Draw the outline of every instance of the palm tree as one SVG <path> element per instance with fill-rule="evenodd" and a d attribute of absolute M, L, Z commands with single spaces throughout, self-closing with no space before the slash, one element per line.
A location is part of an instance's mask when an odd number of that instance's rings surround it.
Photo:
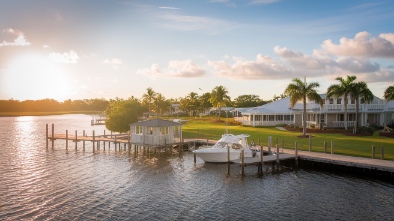
<path fill-rule="evenodd" d="M 361 81 L 354 84 L 352 89 L 350 95 L 354 100 L 355 98 L 356 108 L 356 112 L 355 117 L 356 121 L 355 126 L 355 133 L 357 133 L 358 122 L 359 120 L 358 114 L 359 110 L 359 100 L 360 98 L 363 103 L 368 103 L 372 102 L 373 98 L 374 98 L 373 93 L 369 90 L 367 85 L 365 82 Z"/>
<path fill-rule="evenodd" d="M 315 89 L 316 88 L 320 86 L 318 82 L 312 82 L 308 84 L 306 81 L 302 82 L 299 78 L 295 78 L 291 80 L 293 82 L 289 84 L 285 90 L 284 93 L 290 95 L 290 104 L 291 108 L 294 108 L 295 104 L 299 101 L 303 101 L 303 136 L 306 136 L 306 102 L 307 98 L 312 101 L 318 102 L 322 108 L 323 104 L 323 103 L 322 99 Z"/>
<path fill-rule="evenodd" d="M 228 96 L 228 92 L 226 88 L 223 86 L 217 86 L 212 90 L 211 94 L 210 103 L 211 101 L 212 105 L 218 108 L 219 112 L 218 120 L 220 121 L 221 107 L 226 105 L 226 103 L 231 102 L 231 98 Z"/>
<path fill-rule="evenodd" d="M 154 99 L 156 98 L 157 94 L 150 86 L 148 89 L 147 87 L 147 91 L 146 93 L 142 95 L 142 100 L 144 104 L 148 104 L 148 108 L 149 114 L 149 116 L 151 112 L 151 108 L 150 106 Z"/>
<path fill-rule="evenodd" d="M 171 105 L 171 104 L 170 100 L 168 100 L 160 93 L 156 93 L 156 95 L 153 101 L 153 106 L 155 111 L 157 115 L 158 118 L 160 116 L 170 109 Z"/>
<path fill-rule="evenodd" d="M 392 100 L 394 100 L 394 86 L 389 86 L 384 92 L 384 97 L 387 101 Z"/>
<path fill-rule="evenodd" d="M 199 97 L 197 93 L 193 92 L 191 92 L 187 95 L 187 99 L 189 100 L 190 109 L 192 113 L 191 112 L 191 116 L 195 116 L 194 115 L 197 110 L 199 105 L 198 106 L 198 101 Z"/>
<path fill-rule="evenodd" d="M 337 77 L 336 80 L 340 82 L 339 84 L 335 84 L 331 85 L 328 87 L 326 97 L 329 98 L 333 97 L 338 98 L 343 96 L 345 112 L 344 114 L 344 118 L 345 130 L 347 130 L 347 111 L 348 97 L 355 86 L 356 83 L 354 82 L 356 78 L 356 76 L 347 76 L 345 80 L 341 77 Z"/>

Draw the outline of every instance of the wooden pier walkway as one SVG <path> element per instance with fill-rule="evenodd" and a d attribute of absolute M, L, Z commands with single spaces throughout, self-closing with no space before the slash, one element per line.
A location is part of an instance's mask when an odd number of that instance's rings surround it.
<path fill-rule="evenodd" d="M 302 151 L 298 150 L 298 155 L 299 159 L 317 162 L 347 166 L 360 168 L 376 170 L 385 171 L 389 172 L 394 173 L 394 161 L 377 159 L 358 157 L 348 156 L 335 154 L 316 152 Z M 294 150 L 290 149 L 280 149 L 284 153 L 294 153 Z"/>

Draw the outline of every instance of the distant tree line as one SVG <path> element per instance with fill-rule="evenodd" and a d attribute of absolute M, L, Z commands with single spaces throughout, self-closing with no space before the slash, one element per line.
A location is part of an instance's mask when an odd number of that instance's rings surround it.
<path fill-rule="evenodd" d="M 22 101 L 10 99 L 11 100 L 0 100 L 0 112 L 46 112 L 69 111 L 105 111 L 108 106 L 110 102 L 105 99 L 95 99 L 73 100 L 70 99 L 63 102 L 59 102 L 53 99 L 32 100 L 28 100 Z"/>

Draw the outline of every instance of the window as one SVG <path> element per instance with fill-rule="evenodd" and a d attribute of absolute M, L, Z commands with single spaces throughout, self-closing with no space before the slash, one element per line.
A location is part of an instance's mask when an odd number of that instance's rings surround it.
<path fill-rule="evenodd" d="M 276 115 L 276 121 L 283 121 L 283 115 Z"/>
<path fill-rule="evenodd" d="M 330 98 L 329 100 L 329 104 L 333 104 L 334 102 L 333 98 Z"/>
<path fill-rule="evenodd" d="M 341 104 L 342 102 L 342 98 L 338 98 L 337 100 L 337 104 Z"/>

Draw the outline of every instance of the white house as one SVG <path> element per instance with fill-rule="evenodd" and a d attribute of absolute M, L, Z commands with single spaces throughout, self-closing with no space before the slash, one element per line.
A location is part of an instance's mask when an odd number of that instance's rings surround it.
<path fill-rule="evenodd" d="M 240 108 L 236 110 L 235 120 L 242 123 L 243 125 L 258 126 L 272 126 L 282 124 L 287 124 L 301 126 L 303 121 L 302 117 L 303 107 L 303 103 L 297 103 L 292 109 L 290 106 L 290 96 L 261 106 L 251 108 Z M 323 126 L 337 128 L 345 128 L 344 115 L 344 106 L 343 97 L 336 99 L 334 98 L 326 99 L 325 93 L 321 95 L 323 102 L 323 107 L 313 101 L 307 101 L 306 110 L 307 108 L 307 127 L 321 127 Z M 394 101 L 387 102 L 379 98 L 375 97 L 370 104 L 359 102 L 359 126 L 377 125 L 382 126 L 385 124 L 392 124 L 394 120 Z M 353 127 L 355 124 L 355 114 L 356 106 L 355 101 L 348 97 L 347 112 L 348 116 L 347 121 L 348 127 Z"/>

